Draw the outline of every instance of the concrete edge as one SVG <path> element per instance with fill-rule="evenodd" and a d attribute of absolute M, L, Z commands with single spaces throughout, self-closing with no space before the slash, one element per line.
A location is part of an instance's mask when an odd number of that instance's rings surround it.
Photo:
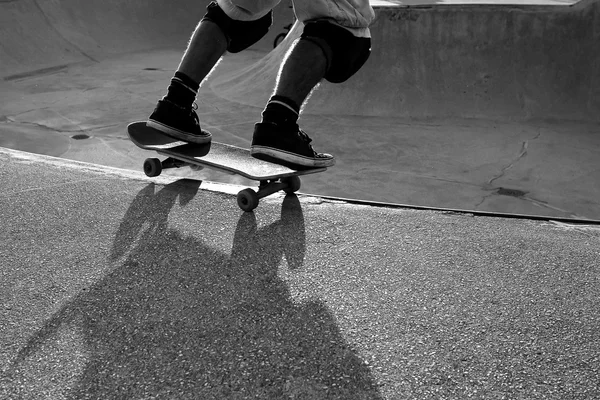
<path fill-rule="evenodd" d="M 437 212 L 445 214 L 455 214 L 484 217 L 518 219 L 552 222 L 564 228 L 589 229 L 593 230 L 600 229 L 600 220 L 586 219 L 561 218 L 546 216 L 540 216 L 521 214 L 499 213 L 461 209 L 443 208 L 393 203 L 380 202 L 321 195 L 299 192 L 298 194 L 306 198 L 319 199 L 322 203 L 355 205 L 359 206 L 404 209 Z M 176 176 L 161 176 L 151 178 L 140 172 L 79 161 L 64 159 L 57 157 L 32 153 L 0 147 L 0 155 L 5 155 L 12 159 L 37 164 L 41 163 L 60 168 L 68 168 L 77 169 L 83 172 L 91 172 L 109 175 L 129 179 L 165 185 L 184 179 Z M 228 194 L 234 196 L 246 186 L 202 180 L 201 189 L 213 192 Z"/>
<path fill-rule="evenodd" d="M 85 172 L 90 172 L 108 175 L 145 182 L 151 182 L 162 185 L 166 185 L 177 181 L 183 179 L 182 177 L 165 175 L 157 177 L 148 177 L 142 172 L 107 166 L 46 155 L 39 154 L 5 148 L 0 147 L 0 155 L 5 155 L 12 159 L 23 162 L 39 164 L 44 164 L 59 168 L 67 168 L 76 169 Z M 214 192 L 218 192 L 228 194 L 235 194 L 245 186 L 207 181 L 202 180 L 202 189 Z"/>
<path fill-rule="evenodd" d="M 423 211 L 432 211 L 447 214 L 456 214 L 474 216 L 495 218 L 516 219 L 553 222 L 562 226 L 571 225 L 575 227 L 589 227 L 595 229 L 600 229 L 600 220 L 579 218 L 566 218 L 547 216 L 525 214 L 505 213 L 486 211 L 481 211 L 465 209 L 445 208 L 395 203 L 390 203 L 344 198 L 331 196 L 311 195 L 326 200 L 346 203 L 347 204 L 358 204 L 373 207 L 399 208 Z"/>
<path fill-rule="evenodd" d="M 480 8 L 493 9 L 517 9 L 527 11 L 543 11 L 550 10 L 555 11 L 559 9 L 569 10 L 576 9 L 583 9 L 589 6 L 594 0 L 582 0 L 571 2 L 528 2 L 524 3 L 487 1 L 477 2 L 466 2 L 462 3 L 458 2 L 438 3 L 434 2 L 428 3 L 397 3 L 384 0 L 371 2 L 372 6 L 375 10 L 380 10 L 415 9 L 476 9 Z"/>

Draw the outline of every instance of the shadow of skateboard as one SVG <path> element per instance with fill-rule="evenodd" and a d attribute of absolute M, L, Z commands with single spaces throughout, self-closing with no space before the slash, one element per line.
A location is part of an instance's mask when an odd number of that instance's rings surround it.
<path fill-rule="evenodd" d="M 144 161 L 143 168 L 146 175 L 150 177 L 159 176 L 164 169 L 184 167 L 189 166 L 196 171 L 205 167 L 224 172 L 239 175 L 259 182 L 258 191 L 249 188 L 241 190 L 237 196 L 237 203 L 241 209 L 248 212 L 254 210 L 259 204 L 260 199 L 276 192 L 294 193 L 300 189 L 301 183 L 299 176 L 326 171 L 327 167 L 299 170 L 257 159 L 251 156 L 249 150 L 242 148 L 213 141 L 207 144 L 198 144 L 188 143 L 171 137 L 155 129 L 146 126 L 146 121 L 129 123 L 127 130 L 130 140 L 137 146 L 145 150 L 155 151 L 159 154 L 168 157 L 162 161 L 157 158 L 149 158 Z"/>

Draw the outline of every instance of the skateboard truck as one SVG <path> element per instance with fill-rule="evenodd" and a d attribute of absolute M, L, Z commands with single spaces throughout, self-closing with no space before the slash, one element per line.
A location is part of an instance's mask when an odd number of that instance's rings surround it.
<path fill-rule="evenodd" d="M 253 190 L 254 189 L 249 188 L 241 190 L 237 195 L 237 203 L 240 208 L 245 211 L 251 211 L 257 207 L 260 199 L 279 191 L 283 191 L 287 194 L 294 193 L 299 190 L 301 186 L 301 182 L 299 176 L 290 176 L 292 177 L 282 178 L 271 180 L 263 180 L 259 182 L 258 192 Z"/>

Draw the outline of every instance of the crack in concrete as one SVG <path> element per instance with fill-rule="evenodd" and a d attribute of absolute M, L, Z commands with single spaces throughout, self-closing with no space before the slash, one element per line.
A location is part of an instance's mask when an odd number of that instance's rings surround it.
<path fill-rule="evenodd" d="M 483 197 L 482 199 L 479 203 L 475 204 L 475 209 L 476 209 L 482 205 L 488 199 L 494 195 L 494 193 L 491 193 Z M 490 190 L 489 188 L 488 190 Z"/>
<path fill-rule="evenodd" d="M 370 173 L 374 173 L 379 175 L 384 174 L 402 175 L 406 176 L 415 177 L 422 179 L 432 180 L 442 182 L 468 186 L 479 187 L 479 185 L 468 182 L 457 180 L 442 178 L 430 175 L 426 175 L 417 173 L 413 173 L 408 171 L 400 171 L 391 169 L 371 167 L 364 167 L 356 170 L 353 174 Z"/>
<path fill-rule="evenodd" d="M 75 126 L 76 130 L 60 130 L 44 124 L 36 122 L 26 121 L 20 121 L 9 118 L 8 119 L 11 123 L 16 124 L 27 125 L 36 127 L 55 133 L 74 133 L 72 132 L 85 133 L 90 130 L 85 130 L 78 126 Z"/>
<path fill-rule="evenodd" d="M 529 143 L 531 141 L 536 140 L 541 136 L 541 132 L 538 131 L 538 134 L 534 137 L 523 142 L 522 143 L 521 149 L 517 157 L 507 166 L 502 168 L 499 174 L 490 179 L 487 184 L 492 185 L 494 181 L 495 181 L 505 176 L 506 172 L 514 166 L 526 156 L 527 156 Z"/>
<path fill-rule="evenodd" d="M 31 126 L 43 129 L 44 131 L 48 131 L 54 133 L 62 134 L 66 133 L 70 134 L 75 133 L 82 133 L 92 135 L 96 131 L 108 128 L 114 128 L 118 127 L 121 123 L 115 123 L 96 126 L 88 128 L 84 128 L 70 120 L 66 118 L 72 124 L 74 129 L 58 129 L 42 123 L 30 121 L 20 121 L 12 117 L 3 117 L 5 118 L 0 118 L 0 122 L 5 123 L 16 125 L 22 125 Z M 121 136 L 109 135 L 104 136 L 110 138 L 117 139 L 130 140 L 125 137 Z"/>
<path fill-rule="evenodd" d="M 485 190 L 491 191 L 491 193 L 483 197 L 481 201 L 474 206 L 479 207 L 487 200 L 491 197 L 495 195 L 498 188 L 492 187 L 490 188 L 495 181 L 505 176 L 507 171 L 513 167 L 525 157 L 526 157 L 528 153 L 528 149 L 530 141 L 536 140 L 540 138 L 541 134 L 539 128 L 537 135 L 532 138 L 526 140 L 522 142 L 521 148 L 519 153 L 516 158 L 512 161 L 506 166 L 501 169 L 500 173 L 490 179 L 487 183 L 487 188 L 484 187 L 484 191 Z M 524 196 L 516 197 L 524 200 L 529 201 L 539 206 L 546 208 L 554 209 L 559 211 L 566 212 L 565 210 L 556 209 L 541 201 L 531 198 Z"/>
<path fill-rule="evenodd" d="M 82 133 L 87 133 L 102 129 L 116 127 L 120 125 L 119 123 L 114 123 L 95 126 L 88 128 L 83 128 L 80 124 L 57 111 L 53 110 L 49 107 L 45 107 L 43 108 L 29 110 L 10 116 L 3 116 L 0 118 L 0 122 L 8 122 L 14 124 L 32 125 L 47 130 L 57 133 L 71 133 L 75 132 Z M 34 111 L 40 111 L 43 110 L 51 110 L 55 112 L 57 116 L 65 120 L 74 127 L 70 129 L 62 129 L 60 130 L 44 124 L 40 122 L 30 121 L 21 121 L 17 119 L 18 117 Z"/>
<path fill-rule="evenodd" d="M 4 117 L 11 122 L 20 122 L 15 119 L 23 115 L 33 112 L 37 112 L 47 110 L 52 110 L 51 107 L 42 107 L 38 108 L 35 108 L 22 111 L 16 114 L 11 115 L 7 115 Z"/>
<path fill-rule="evenodd" d="M 569 218 L 584 218 L 568 210 L 562 209 L 558 207 L 550 205 L 550 204 L 544 201 L 536 199 L 532 197 L 521 196 L 513 198 L 519 199 L 542 208 L 567 214 Z M 476 209 L 482 205 L 486 200 L 498 193 L 495 192 L 496 188 L 495 187 L 493 192 L 488 195 L 484 196 L 482 200 L 474 206 Z"/>

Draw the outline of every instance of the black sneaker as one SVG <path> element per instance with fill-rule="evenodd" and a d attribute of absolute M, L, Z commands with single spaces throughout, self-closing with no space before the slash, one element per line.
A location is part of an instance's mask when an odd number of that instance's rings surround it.
<path fill-rule="evenodd" d="M 210 132 L 202 130 L 199 123 L 199 119 L 195 111 L 197 107 L 195 104 L 188 109 L 179 106 L 168 100 L 163 99 L 158 101 L 156 108 L 147 121 L 146 125 L 162 132 L 171 137 L 187 142 L 201 144 L 210 142 L 212 137 Z"/>
<path fill-rule="evenodd" d="M 298 125 L 293 125 L 288 128 L 283 128 L 273 123 L 267 122 L 256 123 L 255 126 L 251 150 L 251 155 L 256 158 L 297 169 L 301 169 L 321 167 L 332 167 L 335 163 L 335 158 L 329 154 L 315 152 L 310 144 L 311 140 L 306 133 L 299 129 Z"/>

